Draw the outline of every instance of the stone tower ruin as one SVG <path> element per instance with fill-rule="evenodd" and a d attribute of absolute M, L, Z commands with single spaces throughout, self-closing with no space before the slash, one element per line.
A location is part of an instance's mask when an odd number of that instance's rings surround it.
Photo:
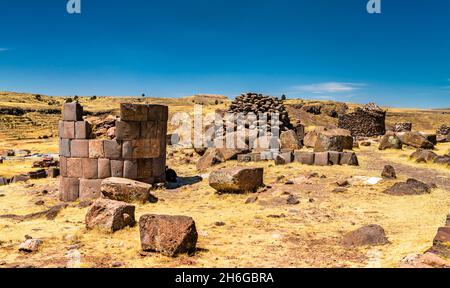
<path fill-rule="evenodd" d="M 91 133 L 91 125 L 82 119 L 83 107 L 77 103 L 65 103 L 63 111 L 63 118 L 59 123 L 59 146 L 61 177 L 60 182 L 60 200 L 65 202 L 98 198 L 100 194 L 100 188 L 102 180 L 109 177 L 117 177 L 126 178 L 152 184 L 165 181 L 166 154 L 166 141 L 168 114 L 168 107 L 161 105 L 136 104 L 122 103 L 120 107 L 120 120 L 116 120 L 116 128 L 115 139 L 94 139 Z"/>

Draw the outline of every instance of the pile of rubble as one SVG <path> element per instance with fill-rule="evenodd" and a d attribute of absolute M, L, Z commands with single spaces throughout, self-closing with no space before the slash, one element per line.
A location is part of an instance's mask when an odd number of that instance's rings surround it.
<path fill-rule="evenodd" d="M 448 142 L 450 142 L 450 126 L 448 126 L 444 124 L 445 125 L 441 125 L 436 131 L 437 138 L 437 142 L 443 143 Z"/>
<path fill-rule="evenodd" d="M 355 110 L 355 112 L 342 115 L 339 116 L 338 121 L 338 127 L 344 129 L 349 130 L 352 136 L 372 137 L 375 136 L 384 135 L 386 131 L 385 124 L 386 115 L 386 111 L 382 110 L 380 107 L 373 103 L 368 104 Z"/>

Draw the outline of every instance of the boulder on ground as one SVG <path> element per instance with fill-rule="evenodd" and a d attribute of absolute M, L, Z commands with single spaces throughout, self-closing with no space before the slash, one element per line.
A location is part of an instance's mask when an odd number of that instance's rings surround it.
<path fill-rule="evenodd" d="M 355 152 L 343 152 L 340 159 L 340 164 L 342 165 L 359 166 L 359 163 L 358 158 Z"/>
<path fill-rule="evenodd" d="M 250 150 L 246 148 L 217 148 L 218 152 L 221 154 L 224 161 L 232 160 L 236 160 L 238 156 L 238 155 L 245 154 L 250 152 Z"/>
<path fill-rule="evenodd" d="M 297 133 L 293 130 L 287 130 L 289 131 L 282 132 L 280 136 L 281 148 L 282 149 L 284 149 L 297 150 L 302 148 L 301 140 L 298 137 Z"/>
<path fill-rule="evenodd" d="M 314 152 L 320 152 L 333 151 L 342 152 L 344 149 L 344 138 L 345 137 L 336 135 L 334 136 L 328 136 L 324 134 L 319 134 L 315 143 L 314 148 Z M 353 144 L 352 142 L 352 146 L 353 148 Z"/>
<path fill-rule="evenodd" d="M 402 149 L 403 144 L 399 138 L 394 134 L 390 135 L 386 134 L 388 135 L 385 135 L 381 138 L 379 146 L 379 150 L 394 149 Z"/>
<path fill-rule="evenodd" d="M 397 196 L 410 195 L 418 195 L 430 193 L 432 188 L 431 186 L 425 183 L 415 179 L 414 179 L 409 178 L 406 182 L 400 182 L 395 184 L 390 188 L 384 191 L 384 193 L 391 195 Z"/>
<path fill-rule="evenodd" d="M 235 193 L 256 192 L 258 188 L 264 186 L 263 181 L 263 168 L 247 167 L 236 167 L 230 168 L 221 169 L 211 172 L 209 179 L 209 185 L 213 188 L 219 192 L 224 193 Z"/>
<path fill-rule="evenodd" d="M 128 203 L 135 202 L 140 202 L 144 203 L 148 201 L 152 203 L 157 202 L 157 198 L 150 193 L 152 185 L 145 183 L 132 180 L 124 178 L 115 177 L 111 177 L 103 180 L 101 184 L 101 192 L 104 198 L 119 201 L 123 201 Z"/>
<path fill-rule="evenodd" d="M 381 176 L 385 179 L 396 179 L 396 172 L 394 167 L 390 165 L 386 165 L 383 170 Z"/>
<path fill-rule="evenodd" d="M 127 203 L 113 200 L 105 199 L 97 199 L 89 208 L 85 217 L 85 221 L 87 229 L 92 229 L 97 228 L 104 231 L 110 232 L 114 232 L 121 229 L 125 228 L 127 226 L 131 227 L 135 225 L 135 206 L 131 205 Z"/>
<path fill-rule="evenodd" d="M 194 220 L 190 217 L 184 216 L 154 215 L 150 214 L 141 216 L 139 220 L 141 247 L 143 251 L 155 252 L 159 252 L 167 256 L 173 257 L 181 253 L 191 253 L 195 251 L 198 237 Z"/>
<path fill-rule="evenodd" d="M 418 132 L 402 132 L 396 134 L 403 144 L 417 148 L 430 149 L 434 149 L 434 144 L 427 139 L 427 137 L 422 134 Z"/>
<path fill-rule="evenodd" d="M 428 162 L 434 162 L 434 161 L 438 156 L 437 154 L 429 150 L 423 149 L 417 149 L 414 153 L 409 156 L 410 159 L 415 159 L 417 163 L 423 162 L 427 163 Z"/>
<path fill-rule="evenodd" d="M 351 150 L 354 146 L 354 140 L 349 131 L 344 129 L 336 128 L 332 129 L 328 129 L 324 127 L 320 127 L 308 133 L 307 133 L 303 141 L 305 146 L 309 148 L 315 148 L 317 144 L 319 146 L 323 146 L 330 141 L 331 143 L 335 142 L 337 146 L 335 149 L 332 145 L 331 148 L 335 150 L 323 150 L 326 151 L 337 151 L 341 152 L 344 149 Z M 320 139 L 323 143 L 316 144 Z M 319 136 L 323 135 L 326 137 L 320 138 Z M 315 151 L 318 152 L 324 152 L 322 151 Z"/>
<path fill-rule="evenodd" d="M 198 161 L 196 165 L 197 169 L 201 171 L 201 170 L 205 170 L 211 167 L 224 162 L 225 160 L 222 154 L 218 149 L 214 148 L 209 148 L 205 153 Z"/>
<path fill-rule="evenodd" d="M 346 234 L 343 239 L 343 244 L 347 246 L 365 246 L 369 245 L 371 246 L 380 245 L 384 245 L 389 243 L 384 230 L 381 226 L 377 225 L 367 225 Z"/>
<path fill-rule="evenodd" d="M 43 241 L 39 239 L 28 239 L 21 243 L 19 247 L 19 251 L 27 252 L 29 253 L 38 251 L 40 246 L 42 245 Z"/>

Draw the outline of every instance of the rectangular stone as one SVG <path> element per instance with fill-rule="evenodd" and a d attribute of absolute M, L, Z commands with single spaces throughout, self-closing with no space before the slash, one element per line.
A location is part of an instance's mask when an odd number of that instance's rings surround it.
<path fill-rule="evenodd" d="M 116 139 L 119 140 L 132 140 L 139 139 L 140 137 L 141 123 L 146 123 L 144 122 L 129 121 L 125 121 L 121 120 L 123 121 L 116 121 Z"/>
<path fill-rule="evenodd" d="M 115 140 L 104 140 L 104 150 L 105 158 L 112 159 L 121 159 L 122 155 L 122 143 Z"/>
<path fill-rule="evenodd" d="M 166 155 L 162 156 L 152 159 L 153 161 L 153 168 L 152 166 L 153 177 L 159 177 L 161 180 L 161 177 L 165 177 L 166 160 L 165 156 Z"/>
<path fill-rule="evenodd" d="M 81 178 L 83 175 L 83 171 L 82 158 L 68 158 L 67 161 L 67 176 L 73 178 Z"/>
<path fill-rule="evenodd" d="M 153 159 L 137 159 L 138 163 L 137 178 L 139 179 L 148 178 L 153 176 Z"/>
<path fill-rule="evenodd" d="M 60 121 L 60 129 L 61 131 L 59 137 L 65 139 L 74 139 L 75 137 L 75 122 L 69 121 Z"/>
<path fill-rule="evenodd" d="M 120 108 L 120 117 L 122 121 L 147 121 L 148 107 L 144 104 L 143 104 L 121 103 Z"/>
<path fill-rule="evenodd" d="M 61 176 L 66 177 L 67 177 L 67 158 L 62 156 L 60 156 L 59 162 L 60 172 Z"/>
<path fill-rule="evenodd" d="M 71 157 L 70 149 L 71 145 L 71 140 L 67 139 L 59 139 L 59 155 L 63 157 Z"/>
<path fill-rule="evenodd" d="M 75 123 L 75 138 L 78 139 L 88 139 L 90 138 L 91 130 L 91 125 L 86 121 L 78 121 L 73 123 Z"/>
<path fill-rule="evenodd" d="M 148 113 L 147 120 L 150 121 L 160 121 L 167 122 L 168 120 L 168 106 L 152 104 L 150 105 L 148 105 Z"/>
<path fill-rule="evenodd" d="M 122 157 L 125 159 L 153 158 L 157 157 L 161 155 L 161 145 L 158 139 L 140 139 L 138 140 L 124 141 L 123 146 L 123 150 Z"/>
<path fill-rule="evenodd" d="M 68 121 L 81 121 L 82 119 L 83 110 L 82 106 L 78 103 L 74 102 L 70 103 L 65 103 L 63 107 L 63 120 Z"/>
<path fill-rule="evenodd" d="M 98 177 L 98 159 L 84 158 L 82 160 L 82 165 L 83 173 L 82 178 L 89 179 L 97 179 Z"/>
<path fill-rule="evenodd" d="M 252 158 L 252 154 L 241 154 L 237 156 L 237 161 L 240 162 L 253 162 Z"/>
<path fill-rule="evenodd" d="M 316 152 L 314 158 L 314 164 L 318 166 L 328 166 L 329 164 L 329 152 Z"/>
<path fill-rule="evenodd" d="M 112 160 L 110 161 L 111 169 L 111 177 L 123 177 L 123 172 L 124 162 L 121 160 Z"/>
<path fill-rule="evenodd" d="M 71 202 L 76 201 L 79 197 L 79 179 L 75 178 L 62 177 L 60 178 L 59 193 L 59 197 L 60 201 L 67 202 Z"/>
<path fill-rule="evenodd" d="M 51 178 L 58 178 L 56 177 L 60 176 L 60 168 L 54 167 L 50 167 L 47 171 L 47 176 Z"/>
<path fill-rule="evenodd" d="M 289 152 L 285 152 L 277 153 L 285 160 L 285 164 L 288 164 L 293 162 L 293 154 L 290 150 Z"/>
<path fill-rule="evenodd" d="M 294 161 L 302 164 L 309 165 L 314 165 L 315 159 L 315 155 L 313 152 L 299 151 L 295 151 L 294 154 Z"/>
<path fill-rule="evenodd" d="M 101 194 L 101 184 L 103 180 L 101 179 L 80 179 L 79 195 L 80 201 L 89 200 L 100 198 Z"/>
<path fill-rule="evenodd" d="M 340 165 L 340 163 L 341 155 L 344 153 L 340 152 L 330 151 L 329 154 L 329 163 L 332 165 Z"/>
<path fill-rule="evenodd" d="M 358 159 L 355 152 L 345 152 L 341 155 L 341 159 L 340 161 L 341 165 L 345 165 L 358 166 L 359 164 Z"/>
<path fill-rule="evenodd" d="M 123 176 L 124 178 L 133 179 L 137 179 L 138 171 L 138 165 L 137 160 L 126 160 L 124 161 Z"/>
<path fill-rule="evenodd" d="M 71 157 L 84 158 L 88 158 L 89 156 L 89 140 L 85 140 L 75 139 L 77 140 L 72 140 L 71 143 L 70 147 Z"/>
<path fill-rule="evenodd" d="M 158 135 L 162 132 L 159 132 L 160 128 L 159 122 L 155 121 L 147 121 L 143 122 L 139 122 L 141 123 L 141 131 L 140 138 L 147 139 L 151 139 L 158 138 Z"/>
<path fill-rule="evenodd" d="M 100 158 L 99 160 L 98 158 L 98 177 L 99 179 L 103 179 L 111 177 L 111 167 L 110 160 L 108 159 L 104 159 Z"/>
<path fill-rule="evenodd" d="M 89 158 L 103 158 L 105 157 L 104 148 L 104 140 L 89 140 Z"/>

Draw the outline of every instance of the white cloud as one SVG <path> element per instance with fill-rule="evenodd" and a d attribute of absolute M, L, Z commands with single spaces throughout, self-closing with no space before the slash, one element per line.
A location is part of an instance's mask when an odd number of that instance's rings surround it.
<path fill-rule="evenodd" d="M 335 82 L 326 82 L 322 83 L 317 83 L 292 87 L 297 91 L 302 92 L 309 92 L 314 94 L 333 93 L 337 93 L 350 92 L 359 89 L 366 84 L 362 83 L 355 83 Z"/>

